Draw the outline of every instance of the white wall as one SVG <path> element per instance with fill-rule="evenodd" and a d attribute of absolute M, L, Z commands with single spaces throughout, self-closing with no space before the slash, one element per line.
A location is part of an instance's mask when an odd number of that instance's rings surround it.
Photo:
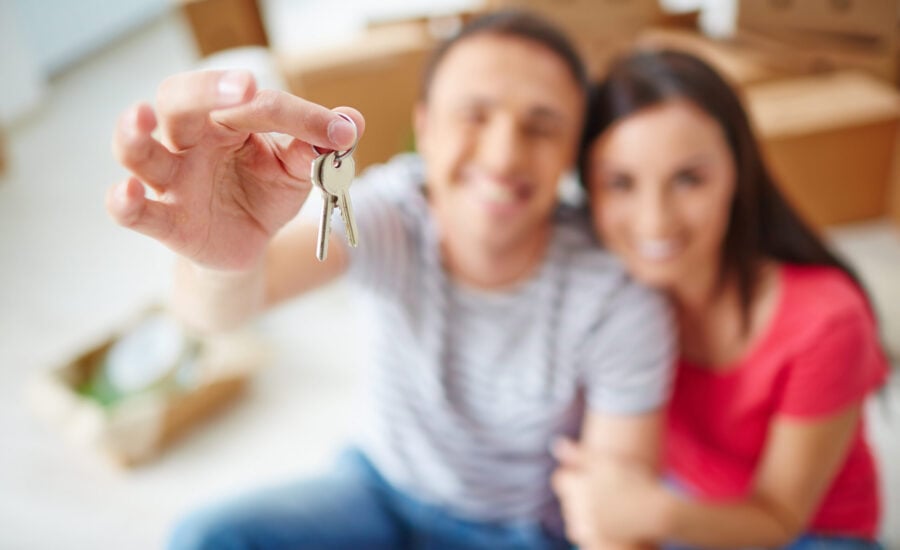
<path fill-rule="evenodd" d="M 8 126 L 36 107 L 41 101 L 48 78 L 109 43 L 114 39 L 161 14 L 171 6 L 168 0 L 0 0 L 0 93 L 0 126 Z"/>
<path fill-rule="evenodd" d="M 16 19 L 14 6 L 11 0 L 0 0 L 0 127 L 9 125 L 17 118 L 32 110 L 38 104 L 44 93 L 44 79 L 31 51 L 25 42 Z"/>
<path fill-rule="evenodd" d="M 91 52 L 105 45 L 123 33 L 161 14 L 170 7 L 167 0 L 13 0 L 26 43 L 31 47 L 36 61 L 45 75 L 56 73 Z"/>

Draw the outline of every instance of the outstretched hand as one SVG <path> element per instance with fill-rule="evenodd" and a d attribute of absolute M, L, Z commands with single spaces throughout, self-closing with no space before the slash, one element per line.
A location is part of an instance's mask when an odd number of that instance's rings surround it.
<path fill-rule="evenodd" d="M 109 189 L 106 200 L 107 210 L 117 223 L 156 239 L 181 256 L 207 268 L 244 271 L 258 262 L 272 236 L 298 213 L 310 190 L 309 171 L 314 154 L 311 144 L 325 150 L 350 148 L 356 138 L 355 128 L 335 111 L 351 116 L 360 134 L 364 131 L 364 119 L 358 111 L 345 107 L 334 111 L 281 91 L 257 90 L 251 73 L 244 71 L 204 71 L 179 74 L 164 80 L 158 91 L 156 109 L 141 103 L 127 110 L 119 119 L 113 141 L 113 150 L 119 162 L 131 172 L 131 177 Z M 145 197 L 145 186 L 153 192 Z"/>

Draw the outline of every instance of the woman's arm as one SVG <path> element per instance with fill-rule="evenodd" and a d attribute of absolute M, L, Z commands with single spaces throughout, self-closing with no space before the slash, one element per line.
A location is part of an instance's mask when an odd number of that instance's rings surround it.
<path fill-rule="evenodd" d="M 750 495 L 742 501 L 718 504 L 696 501 L 659 481 L 655 472 L 638 462 L 590 453 L 583 448 L 563 450 L 577 460 L 582 470 L 582 496 L 588 491 L 595 532 L 620 540 L 671 542 L 706 548 L 778 547 L 788 544 L 803 532 L 846 456 L 860 417 L 861 404 L 856 403 L 832 415 L 808 420 L 780 416 L 773 423 Z"/>
<path fill-rule="evenodd" d="M 668 491 L 658 512 L 663 531 L 657 535 L 662 539 L 709 548 L 727 548 L 753 546 L 782 546 L 788 544 L 803 532 L 845 459 L 860 417 L 861 404 L 857 403 L 827 417 L 806 420 L 780 416 L 774 422 L 755 478 L 751 495 L 743 501 L 729 504 L 707 504 L 688 500 Z"/>

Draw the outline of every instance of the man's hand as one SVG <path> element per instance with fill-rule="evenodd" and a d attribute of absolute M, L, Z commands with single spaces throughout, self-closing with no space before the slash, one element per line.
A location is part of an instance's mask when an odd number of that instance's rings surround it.
<path fill-rule="evenodd" d="M 567 536 L 580 547 L 585 549 L 604 548 L 610 540 L 633 543 L 653 541 L 659 536 L 654 513 L 661 496 L 660 486 L 654 471 L 645 464 L 588 450 L 584 446 L 565 438 L 554 445 L 554 455 L 561 464 L 552 477 L 553 487 L 561 502 Z"/>
<path fill-rule="evenodd" d="M 272 236 L 298 213 L 310 190 L 309 169 L 315 155 L 310 144 L 326 150 L 350 148 L 356 138 L 353 127 L 336 112 L 281 91 L 257 90 L 251 74 L 244 71 L 203 71 L 176 75 L 163 82 L 158 91 L 156 110 L 145 104 L 135 105 L 120 117 L 113 140 L 113 149 L 118 160 L 133 176 L 108 190 L 107 210 L 116 222 L 160 241 L 173 251 L 199 265 L 220 270 L 246 270 L 258 262 Z M 346 107 L 338 109 L 353 119 L 360 133 L 364 131 L 364 120 L 358 111 Z M 145 197 L 145 186 L 154 192 L 152 198 Z"/>

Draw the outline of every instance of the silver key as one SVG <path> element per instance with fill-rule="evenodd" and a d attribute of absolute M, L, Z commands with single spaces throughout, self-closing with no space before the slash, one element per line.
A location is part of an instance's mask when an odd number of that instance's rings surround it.
<path fill-rule="evenodd" d="M 320 219 L 317 243 L 316 256 L 319 261 L 325 261 L 327 257 L 327 250 L 331 229 L 331 220 L 334 208 L 336 204 L 337 198 L 329 194 L 323 190 L 322 195 L 322 201 L 323 205 Z"/>
<path fill-rule="evenodd" d="M 349 193 L 349 189 L 355 176 L 355 161 L 350 154 L 341 155 L 333 152 L 326 155 L 320 166 L 320 171 L 318 175 L 318 180 L 325 192 L 335 197 L 343 219 L 345 224 L 348 242 L 352 247 L 356 247 L 358 243 L 358 234 Z"/>
<path fill-rule="evenodd" d="M 325 154 L 319 154 L 313 161 L 311 165 L 310 175 L 310 179 L 311 183 L 323 193 L 327 193 L 323 188 L 320 181 L 321 165 L 327 155 Z"/>
<path fill-rule="evenodd" d="M 320 155 L 314 159 L 311 168 L 310 180 L 312 184 L 320 190 L 322 199 L 322 210 L 319 222 L 319 227 L 317 243 L 316 256 L 319 261 L 324 261 L 327 257 L 327 248 L 330 235 L 330 228 L 331 220 L 335 203 L 335 198 L 331 195 L 322 187 L 319 176 L 321 164 L 327 155 Z"/>
<path fill-rule="evenodd" d="M 352 213 L 348 190 L 355 176 L 355 162 L 352 157 L 358 141 L 358 134 L 357 139 L 347 151 L 323 153 L 315 145 L 311 146 L 317 155 L 311 165 L 310 182 L 321 191 L 323 202 L 318 235 L 316 255 L 319 261 L 324 261 L 327 257 L 327 247 L 330 236 L 331 220 L 334 208 L 339 208 L 347 230 L 348 243 L 353 247 L 357 246 L 357 236 L 356 223 Z M 343 118 L 355 126 L 353 120 L 348 116 L 342 113 L 337 114 Z"/>

